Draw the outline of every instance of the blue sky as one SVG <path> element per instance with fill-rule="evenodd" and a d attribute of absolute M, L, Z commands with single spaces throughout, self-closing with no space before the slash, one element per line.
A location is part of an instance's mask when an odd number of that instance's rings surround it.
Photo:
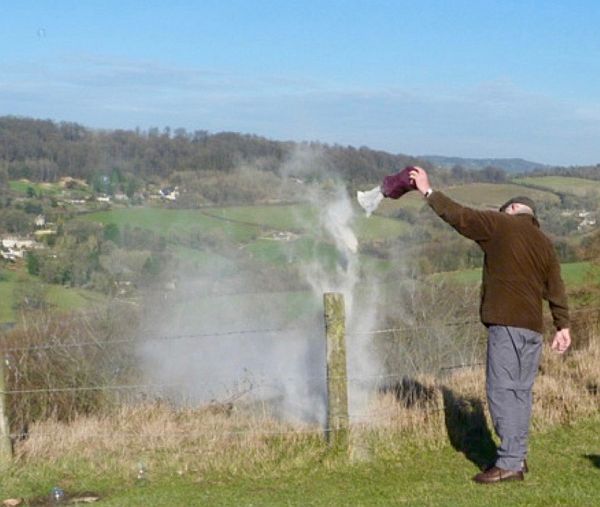
<path fill-rule="evenodd" d="M 465 1 L 294 0 L 114 1 L 4 1 L 0 11 L 0 115 L 14 115 L 77 122 L 92 128 L 164 127 L 252 133 L 275 139 L 318 141 L 368 147 L 413 155 L 432 154 L 472 157 L 520 157 L 548 164 L 600 164 L 600 1 L 553 1 Z"/>

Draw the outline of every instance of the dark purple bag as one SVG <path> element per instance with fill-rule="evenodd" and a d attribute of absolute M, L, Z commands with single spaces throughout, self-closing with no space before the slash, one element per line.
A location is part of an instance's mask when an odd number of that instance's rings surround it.
<path fill-rule="evenodd" d="M 381 186 L 381 193 L 387 198 L 397 199 L 407 192 L 417 189 L 416 188 L 415 182 L 408 177 L 411 170 L 415 170 L 413 166 L 408 166 L 399 172 L 385 177 Z"/>

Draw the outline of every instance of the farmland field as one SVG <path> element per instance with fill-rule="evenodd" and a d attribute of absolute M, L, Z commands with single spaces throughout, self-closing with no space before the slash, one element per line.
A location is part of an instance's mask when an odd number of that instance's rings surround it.
<path fill-rule="evenodd" d="M 127 226 L 145 229 L 167 236 L 172 233 L 179 234 L 188 234 L 195 231 L 208 231 L 221 230 L 237 241 L 248 241 L 260 231 L 259 226 L 222 220 L 209 216 L 198 210 L 174 210 L 158 208 L 142 207 L 138 208 L 124 208 L 98 212 L 86 215 L 85 219 L 105 224 L 114 223 L 120 228 Z"/>
<path fill-rule="evenodd" d="M 105 224 L 114 223 L 120 227 L 128 226 L 143 228 L 166 234 L 170 232 L 188 233 L 195 230 L 222 230 L 235 241 L 246 242 L 265 231 L 289 231 L 299 233 L 311 233 L 316 230 L 318 222 L 318 212 L 305 205 L 286 205 L 282 206 L 252 206 L 213 208 L 202 210 L 174 210 L 154 208 L 134 208 L 118 209 L 93 213 L 85 216 L 87 220 L 95 221 Z M 400 235 L 408 230 L 408 224 L 400 220 L 377 216 L 367 217 L 359 213 L 356 218 L 356 229 L 359 239 L 368 240 Z"/>
<path fill-rule="evenodd" d="M 578 287 L 590 283 L 600 283 L 600 280 L 594 280 L 590 276 L 592 265 L 588 262 L 575 262 L 571 263 L 565 263 L 561 264 L 561 274 L 567 289 L 570 287 Z M 481 281 L 481 268 L 470 269 L 444 273 L 438 273 L 431 276 L 438 277 L 449 277 L 457 282 L 466 283 L 473 283 Z"/>
<path fill-rule="evenodd" d="M 47 290 L 47 302 L 60 311 L 76 310 L 92 304 L 96 304 L 104 300 L 104 297 L 96 292 L 83 289 L 68 288 L 58 285 L 44 284 L 40 286 Z M 7 270 L 3 270 L 0 280 L 0 323 L 14 322 L 16 317 L 15 311 L 13 307 L 15 300 L 14 292 L 18 285 L 27 282 L 36 281 L 36 278 L 22 272 L 16 272 Z"/>
<path fill-rule="evenodd" d="M 15 192 L 26 195 L 28 188 L 32 188 L 35 192 L 38 195 L 42 194 L 47 195 L 53 195 L 58 193 L 62 190 L 58 184 L 30 182 L 25 180 L 14 180 L 9 182 L 10 189 Z"/>
<path fill-rule="evenodd" d="M 539 177 L 527 177 L 513 179 L 514 183 L 522 185 L 530 185 L 539 188 L 547 189 L 553 192 L 559 192 L 568 193 L 580 196 L 584 196 L 589 192 L 595 192 L 600 194 L 600 181 L 596 181 L 582 178 L 555 176 L 543 176 Z"/>
<path fill-rule="evenodd" d="M 537 202 L 544 202 L 550 204 L 558 204 L 560 200 L 558 196 L 548 191 L 525 188 L 519 185 L 509 184 L 472 183 L 446 189 L 445 192 L 452 198 L 463 204 L 475 206 L 479 208 L 487 208 L 498 209 L 498 207 L 512 197 L 525 194 Z"/>

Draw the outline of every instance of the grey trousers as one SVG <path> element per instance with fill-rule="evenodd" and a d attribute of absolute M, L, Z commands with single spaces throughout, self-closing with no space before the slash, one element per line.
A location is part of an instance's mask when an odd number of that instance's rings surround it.
<path fill-rule="evenodd" d="M 486 373 L 486 388 L 488 405 L 496 433 L 501 440 L 498 448 L 496 466 L 508 470 L 520 470 L 527 454 L 529 429 L 532 405 L 532 389 L 539 364 L 542 346 L 542 335 L 534 331 L 522 328 L 495 325 L 488 328 L 487 362 Z"/>

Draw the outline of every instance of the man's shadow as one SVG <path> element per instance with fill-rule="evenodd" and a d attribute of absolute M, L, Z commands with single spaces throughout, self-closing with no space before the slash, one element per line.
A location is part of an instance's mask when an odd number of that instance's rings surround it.
<path fill-rule="evenodd" d="M 481 470 L 494 463 L 496 456 L 496 445 L 487 424 L 482 401 L 478 399 L 457 396 L 448 388 L 442 387 L 446 428 L 451 445 L 458 451 L 462 453 Z"/>
<path fill-rule="evenodd" d="M 587 459 L 591 461 L 591 462 L 596 468 L 600 468 L 600 455 L 596 454 L 586 454 L 588 455 L 584 455 Z"/>

